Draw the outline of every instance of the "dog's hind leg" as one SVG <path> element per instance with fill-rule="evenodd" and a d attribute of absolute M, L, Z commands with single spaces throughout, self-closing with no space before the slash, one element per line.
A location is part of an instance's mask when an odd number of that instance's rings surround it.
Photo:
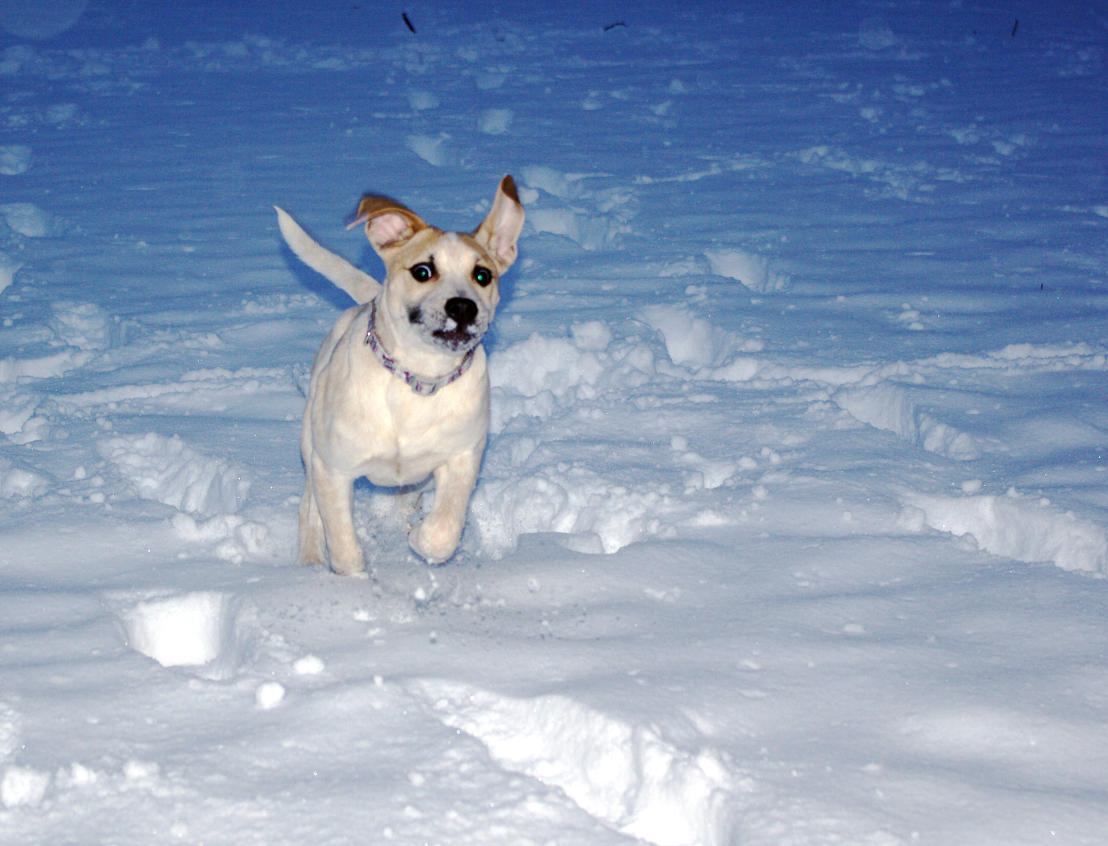
<path fill-rule="evenodd" d="M 299 547 L 298 564 L 309 566 L 326 564 L 325 539 L 324 528 L 312 488 L 310 470 L 300 504 L 299 517 Z"/>
<path fill-rule="evenodd" d="M 298 564 L 307 566 L 326 565 L 326 543 L 324 529 L 313 487 L 313 449 L 311 433 L 310 402 L 305 411 L 301 431 L 301 455 L 305 468 L 305 485 L 299 509 L 299 522 L 298 529 L 299 541 Z"/>
<path fill-rule="evenodd" d="M 313 456 L 310 474 L 310 482 L 312 489 L 312 500 L 320 518 L 332 569 L 340 575 L 351 575 L 365 571 L 365 563 L 363 551 L 357 539 L 352 513 L 353 501 L 353 478 L 331 471 L 320 461 Z"/>

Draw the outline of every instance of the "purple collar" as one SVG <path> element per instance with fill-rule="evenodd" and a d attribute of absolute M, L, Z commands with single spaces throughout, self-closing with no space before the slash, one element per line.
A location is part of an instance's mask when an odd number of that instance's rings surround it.
<path fill-rule="evenodd" d="M 436 393 L 439 389 L 456 381 L 467 371 L 472 361 L 474 350 L 469 350 L 457 368 L 448 374 L 436 379 L 429 379 L 418 376 L 403 368 L 384 348 L 375 331 L 377 303 L 375 298 L 371 303 L 369 319 L 365 342 L 370 347 L 380 364 L 388 371 L 402 380 L 418 395 L 427 397 Z"/>

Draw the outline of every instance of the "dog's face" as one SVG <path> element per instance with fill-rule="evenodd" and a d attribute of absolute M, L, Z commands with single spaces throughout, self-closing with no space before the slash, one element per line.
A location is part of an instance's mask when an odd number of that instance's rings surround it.
<path fill-rule="evenodd" d="M 463 354 L 478 345 L 488 329 L 499 300 L 498 278 L 517 258 L 516 244 L 525 216 L 510 175 L 502 179 L 489 214 L 474 233 L 445 232 L 424 223 L 417 215 L 394 201 L 372 195 L 364 198 L 359 206 L 357 223 L 365 221 L 368 240 L 385 262 L 384 303 L 395 331 L 408 343 L 418 344 L 448 354 Z"/>
<path fill-rule="evenodd" d="M 464 353 L 478 344 L 488 329 L 499 299 L 497 266 L 472 236 L 446 232 L 429 227 L 418 232 L 389 257 L 385 290 L 386 304 L 393 315 L 402 315 L 421 342 L 451 353 Z"/>

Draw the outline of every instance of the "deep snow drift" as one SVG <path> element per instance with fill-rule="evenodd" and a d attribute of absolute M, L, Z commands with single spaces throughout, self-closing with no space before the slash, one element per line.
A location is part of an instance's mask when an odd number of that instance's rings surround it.
<path fill-rule="evenodd" d="M 54 24 L 0 40 L 0 843 L 10 843 L 867 844 L 1102 843 L 1108 826 L 1108 677 L 1104 574 L 1108 572 L 1106 260 L 1106 6 L 950 4 L 591 4 L 549 9 L 356 4 L 309 10 L 282 1 L 253 13 L 197 3 L 168 13 L 129 2 L 77 4 L 57 2 Z M 378 274 L 369 245 L 342 226 L 363 191 L 391 194 L 443 228 L 475 227 L 505 171 L 516 176 L 529 219 L 489 340 L 493 428 L 460 553 L 440 568 L 410 556 L 397 492 L 358 486 L 355 516 L 371 568 L 368 581 L 295 567 L 296 509 L 303 482 L 297 438 L 311 356 L 347 300 L 282 246 L 272 206 L 281 204 L 323 243 Z"/>

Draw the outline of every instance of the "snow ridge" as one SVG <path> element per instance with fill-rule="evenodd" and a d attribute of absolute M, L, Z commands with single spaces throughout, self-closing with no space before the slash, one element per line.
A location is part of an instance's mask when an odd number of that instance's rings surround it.
<path fill-rule="evenodd" d="M 245 473 L 228 462 L 206 456 L 189 447 L 178 436 L 166 437 L 150 432 L 143 435 L 103 439 L 98 446 L 101 455 L 115 466 L 117 472 L 131 483 L 142 498 L 159 501 L 182 511 L 208 516 L 236 512 L 249 495 L 250 480 Z"/>
<path fill-rule="evenodd" d="M 1078 570 L 1108 574 L 1108 534 L 1103 525 L 1078 517 L 1071 511 L 1062 511 L 1043 498 L 1036 500 L 1021 496 L 1013 488 L 1004 496 L 937 497 L 918 494 L 907 497 L 907 502 L 924 512 L 928 526 L 959 536 L 970 535 L 988 552 L 1026 562 L 1051 562 L 1064 570 Z"/>
<path fill-rule="evenodd" d="M 628 725 L 564 696 L 552 695 L 522 700 L 451 682 L 430 680 L 411 684 L 410 688 L 425 698 L 433 712 L 444 723 L 479 738 L 500 765 L 559 788 L 586 811 L 629 835 L 657 846 L 724 846 L 732 841 L 726 810 L 730 777 L 718 754 L 706 749 L 691 755 L 664 742 L 653 729 Z"/>

